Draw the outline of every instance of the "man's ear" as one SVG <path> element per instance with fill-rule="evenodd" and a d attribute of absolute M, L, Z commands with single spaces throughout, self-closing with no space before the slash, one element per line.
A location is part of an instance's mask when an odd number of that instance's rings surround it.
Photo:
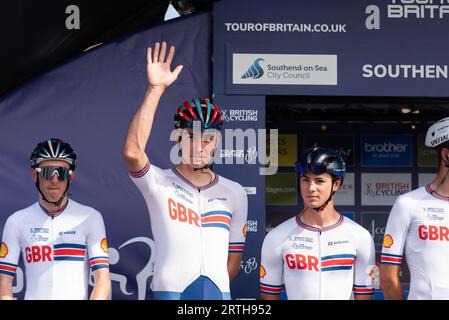
<path fill-rule="evenodd" d="M 449 167 L 449 149 L 444 147 L 443 147 L 440 152 L 441 152 L 441 157 L 446 167 Z"/>
<path fill-rule="evenodd" d="M 31 176 L 33 181 L 36 182 L 38 177 L 38 174 L 34 168 L 32 168 L 31 171 Z"/>
<path fill-rule="evenodd" d="M 333 186 L 334 184 L 333 190 L 336 191 L 340 188 L 342 183 L 342 179 L 340 178 L 336 180 L 335 179 Z"/>

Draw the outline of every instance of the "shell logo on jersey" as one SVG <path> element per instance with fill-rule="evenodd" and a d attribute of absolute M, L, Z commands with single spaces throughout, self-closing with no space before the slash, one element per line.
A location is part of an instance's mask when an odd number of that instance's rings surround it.
<path fill-rule="evenodd" d="M 9 251 L 8 252 L 8 248 L 6 244 L 7 243 L 2 242 L 0 249 L 0 258 L 5 258 Z"/>
<path fill-rule="evenodd" d="M 260 270 L 260 278 L 264 278 L 266 275 L 266 271 L 263 265 L 261 265 Z"/>
<path fill-rule="evenodd" d="M 101 244 L 100 245 L 102 249 L 105 253 L 108 253 L 108 249 L 107 240 L 108 239 L 104 238 L 101 240 Z"/>
<path fill-rule="evenodd" d="M 246 237 L 247 231 L 247 223 L 246 223 L 243 228 L 242 232 L 244 237 Z"/>
<path fill-rule="evenodd" d="M 388 234 L 384 236 L 383 246 L 386 248 L 391 248 L 392 244 L 393 246 L 394 241 L 392 236 Z"/>

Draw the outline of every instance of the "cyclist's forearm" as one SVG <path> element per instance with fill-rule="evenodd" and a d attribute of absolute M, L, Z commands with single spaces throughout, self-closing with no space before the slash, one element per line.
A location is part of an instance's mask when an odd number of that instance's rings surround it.
<path fill-rule="evenodd" d="M 0 300 L 12 300 L 13 298 L 12 284 L 13 278 L 8 276 L 0 275 Z"/>
<path fill-rule="evenodd" d="M 400 278 L 388 278 L 384 277 L 381 281 L 381 289 L 383 293 L 386 300 L 402 300 L 404 299 L 403 292 L 399 279 Z"/>
<path fill-rule="evenodd" d="M 91 294 L 90 300 L 106 300 L 110 298 L 111 290 L 111 282 L 110 278 L 109 271 L 108 269 L 100 269 L 95 271 L 94 275 L 95 285 L 94 283 L 94 288 Z"/>
<path fill-rule="evenodd" d="M 228 258 L 227 267 L 230 280 L 232 280 L 238 276 L 239 270 L 242 257 L 242 254 L 238 253 L 229 253 Z"/>
<path fill-rule="evenodd" d="M 131 164 L 141 163 L 145 157 L 145 149 L 150 136 L 151 131 L 158 103 L 164 91 L 164 88 L 149 88 L 146 92 L 143 100 L 132 120 L 128 130 L 123 149 L 124 156 L 127 163 L 132 162 Z"/>

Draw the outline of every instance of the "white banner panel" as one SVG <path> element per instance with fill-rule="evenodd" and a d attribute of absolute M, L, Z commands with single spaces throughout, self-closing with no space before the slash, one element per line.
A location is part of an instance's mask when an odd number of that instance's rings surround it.
<path fill-rule="evenodd" d="M 346 205 L 351 206 L 355 205 L 354 183 L 355 175 L 354 173 L 347 173 L 345 176 L 343 185 L 337 191 L 334 196 L 334 205 L 342 205 L 340 206 Z"/>
<path fill-rule="evenodd" d="M 411 174 L 407 173 L 362 173 L 361 178 L 362 189 L 361 202 L 363 206 L 373 206 L 392 205 L 398 196 L 411 190 Z"/>
<path fill-rule="evenodd" d="M 242 54 L 234 53 L 233 56 L 232 74 L 233 84 L 257 84 L 302 85 L 337 85 L 337 55 L 285 54 Z"/>

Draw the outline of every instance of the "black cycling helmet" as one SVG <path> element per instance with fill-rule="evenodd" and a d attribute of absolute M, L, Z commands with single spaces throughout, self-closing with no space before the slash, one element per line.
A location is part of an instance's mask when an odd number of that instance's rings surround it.
<path fill-rule="evenodd" d="M 313 147 L 315 148 L 310 148 L 304 151 L 299 160 L 296 164 L 296 170 L 299 175 L 303 175 L 310 171 L 315 174 L 319 174 L 328 173 L 333 177 L 334 181 L 340 178 L 343 180 L 346 172 L 346 166 L 344 161 L 340 153 L 333 149 L 329 148 L 317 147 Z"/>
<path fill-rule="evenodd" d="M 55 138 L 51 138 L 39 143 L 35 148 L 31 154 L 30 159 L 30 164 L 31 168 L 36 169 L 41 162 L 52 160 L 64 161 L 70 165 L 70 171 L 75 170 L 76 166 L 76 155 L 70 144 L 66 143 L 59 139 Z M 55 201 L 49 201 L 42 192 L 39 185 L 39 179 L 36 179 L 35 185 L 42 197 L 45 201 L 59 207 L 67 193 L 70 183 L 70 179 L 68 179 L 65 191 L 62 195 L 59 200 Z"/>
<path fill-rule="evenodd" d="M 201 121 L 201 130 L 211 129 L 215 129 L 220 130 L 223 124 L 222 115 L 218 107 L 214 104 L 207 98 L 197 98 L 192 100 L 183 102 L 183 105 L 179 106 L 174 116 L 174 125 L 176 129 L 181 128 L 193 128 L 194 121 Z"/>
<path fill-rule="evenodd" d="M 319 207 L 311 209 L 318 211 L 323 211 L 334 195 L 333 186 L 336 180 L 341 179 L 341 185 L 343 182 L 346 171 L 346 165 L 340 153 L 335 150 L 330 148 L 314 147 L 304 151 L 296 165 L 296 171 L 300 176 L 304 175 L 308 172 L 318 175 L 325 173 L 331 174 L 332 180 L 332 185 L 329 198 Z"/>
<path fill-rule="evenodd" d="M 70 144 L 66 143 L 59 139 L 55 138 L 51 138 L 39 143 L 35 148 L 31 154 L 30 159 L 30 164 L 31 168 L 36 168 L 42 162 L 50 160 L 56 160 L 63 161 L 69 164 L 72 171 L 76 168 L 76 155 Z"/>

